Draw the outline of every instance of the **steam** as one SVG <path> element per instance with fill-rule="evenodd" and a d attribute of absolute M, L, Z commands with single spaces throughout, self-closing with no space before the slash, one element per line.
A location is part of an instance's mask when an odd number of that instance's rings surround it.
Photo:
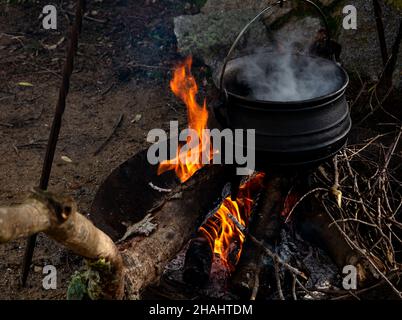
<path fill-rule="evenodd" d="M 247 97 L 257 100 L 272 101 L 298 101 L 310 99 L 326 95 L 335 91 L 340 88 L 342 82 L 342 78 L 338 69 L 335 64 L 321 59 L 311 58 L 308 51 L 309 45 L 300 46 L 301 40 L 295 39 L 300 35 L 292 35 L 292 37 L 285 42 L 280 43 L 280 50 L 270 54 L 260 51 L 250 56 L 243 58 L 237 73 L 236 82 L 242 86 L 247 88 Z M 296 50 L 298 54 L 294 54 Z"/>

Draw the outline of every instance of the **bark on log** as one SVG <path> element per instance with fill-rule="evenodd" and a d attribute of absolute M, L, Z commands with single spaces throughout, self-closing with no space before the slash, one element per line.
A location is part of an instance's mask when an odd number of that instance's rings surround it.
<path fill-rule="evenodd" d="M 84 216 L 77 212 L 75 203 L 69 198 L 60 197 L 44 191 L 38 190 L 22 204 L 17 206 L 0 208 L 0 243 L 8 242 L 21 237 L 26 237 L 41 232 L 45 233 L 56 241 L 64 245 L 75 253 L 91 260 L 105 259 L 111 266 L 111 273 L 105 276 L 100 285 L 104 294 L 103 298 L 107 298 L 118 299 L 123 297 L 124 290 L 123 283 L 123 267 L 121 255 L 113 242 L 107 235 L 97 228 Z"/>
<path fill-rule="evenodd" d="M 259 239 L 271 242 L 278 237 L 280 224 L 279 217 L 283 203 L 281 188 L 282 190 L 282 179 L 279 177 L 268 177 L 264 184 L 266 185 L 260 198 L 259 203 L 252 218 L 249 230 L 249 234 Z M 248 238 L 246 240 L 241 257 L 232 278 L 232 285 L 237 292 L 244 298 L 249 298 L 255 285 L 255 282 L 262 267 L 260 258 L 263 253 L 261 248 Z"/>
<path fill-rule="evenodd" d="M 149 234 L 128 238 L 117 247 L 109 236 L 97 228 L 86 218 L 76 211 L 76 206 L 71 199 L 61 198 L 46 192 L 38 191 L 22 205 L 11 207 L 0 208 L 0 243 L 4 243 L 20 237 L 25 237 L 40 232 L 45 233 L 77 254 L 92 260 L 104 259 L 111 264 L 112 270 L 101 280 L 102 298 L 121 299 L 125 290 L 128 298 L 139 298 L 142 290 L 158 281 L 166 265 L 190 238 L 192 234 L 196 231 L 208 212 L 218 205 L 223 199 L 222 191 L 229 178 L 228 170 L 223 166 L 214 165 L 204 167 L 185 183 L 178 186 L 166 200 L 148 213 L 146 223 L 150 223 L 156 228 Z M 131 228 L 136 231 L 142 228 Z"/>
<path fill-rule="evenodd" d="M 350 246 L 335 225 L 324 209 L 320 200 L 316 198 L 312 198 L 308 209 L 303 210 L 303 214 L 297 215 L 297 226 L 300 233 L 303 238 L 311 242 L 325 250 L 329 255 L 337 267 L 341 270 L 348 265 L 352 265 L 356 267 L 357 273 L 358 288 L 364 288 L 374 280 L 374 277 L 368 262 L 365 258 Z"/>
<path fill-rule="evenodd" d="M 222 200 L 222 188 L 228 180 L 227 169 L 222 166 L 215 165 L 205 167 L 197 172 L 193 177 L 173 191 L 173 195 L 153 214 L 154 222 L 157 226 L 156 230 L 147 237 L 140 236 L 125 242 L 119 246 L 127 270 L 125 279 L 126 289 L 129 298 L 139 298 L 141 292 L 148 286 L 158 281 L 166 265 L 188 241 L 198 228 L 208 211 L 213 209 L 217 202 Z"/>

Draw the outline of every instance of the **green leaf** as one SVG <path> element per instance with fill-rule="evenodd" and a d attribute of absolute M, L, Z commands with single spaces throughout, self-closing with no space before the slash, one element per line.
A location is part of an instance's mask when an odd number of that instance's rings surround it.
<path fill-rule="evenodd" d="M 69 284 L 67 291 L 67 300 L 83 300 L 87 298 L 88 298 L 87 285 L 88 280 L 86 278 L 86 274 L 82 274 L 78 272 L 76 272 L 72 277 Z"/>

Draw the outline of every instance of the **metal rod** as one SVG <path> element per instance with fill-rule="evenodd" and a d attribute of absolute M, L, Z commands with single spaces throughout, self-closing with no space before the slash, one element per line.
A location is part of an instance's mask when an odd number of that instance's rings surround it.
<path fill-rule="evenodd" d="M 73 70 L 74 62 L 74 57 L 77 51 L 78 45 L 78 40 L 82 25 L 82 20 L 85 8 L 85 0 L 77 0 L 75 18 L 74 23 L 69 34 L 71 38 L 68 46 L 66 60 L 63 68 L 62 81 L 59 91 L 58 101 L 56 107 L 53 121 L 49 137 L 40 180 L 39 188 L 43 190 L 47 189 L 52 168 L 53 161 L 59 135 L 66 102 L 66 98 L 69 91 L 70 79 Z M 37 235 L 33 235 L 28 239 L 24 256 L 21 280 L 22 285 L 25 286 L 33 256 Z"/>

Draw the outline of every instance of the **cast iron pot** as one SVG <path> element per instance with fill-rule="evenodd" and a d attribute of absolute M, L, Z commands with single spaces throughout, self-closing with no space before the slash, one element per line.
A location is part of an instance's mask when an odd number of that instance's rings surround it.
<path fill-rule="evenodd" d="M 247 66 L 247 61 L 255 59 L 253 54 L 230 60 L 229 57 L 240 39 L 251 24 L 266 12 L 285 1 L 278 1 L 278 3 L 264 9 L 241 31 L 231 48 L 224 62 L 218 86 L 222 93 L 223 103 L 214 110 L 218 122 L 224 127 L 232 129 L 255 129 L 255 149 L 247 151 L 256 153 L 256 168 L 262 170 L 268 167 L 290 167 L 313 166 L 333 156 L 345 145 L 351 126 L 350 112 L 345 96 L 345 91 L 348 85 L 349 79 L 346 71 L 333 60 L 314 56 L 293 54 L 291 58 L 293 67 L 303 73 L 303 66 L 312 63 L 322 66 L 330 71 L 325 77 L 337 77 L 337 84 L 334 89 L 324 95 L 305 100 L 295 101 L 274 101 L 253 99 L 249 95 L 250 88 L 239 80 L 238 76 Z M 267 65 L 275 63 L 281 53 L 269 51 L 262 53 Z M 302 0 L 312 5 L 320 13 L 326 26 L 328 44 L 330 37 L 326 18 L 318 6 L 311 1 Z M 244 143 L 243 148 L 251 148 Z"/>

